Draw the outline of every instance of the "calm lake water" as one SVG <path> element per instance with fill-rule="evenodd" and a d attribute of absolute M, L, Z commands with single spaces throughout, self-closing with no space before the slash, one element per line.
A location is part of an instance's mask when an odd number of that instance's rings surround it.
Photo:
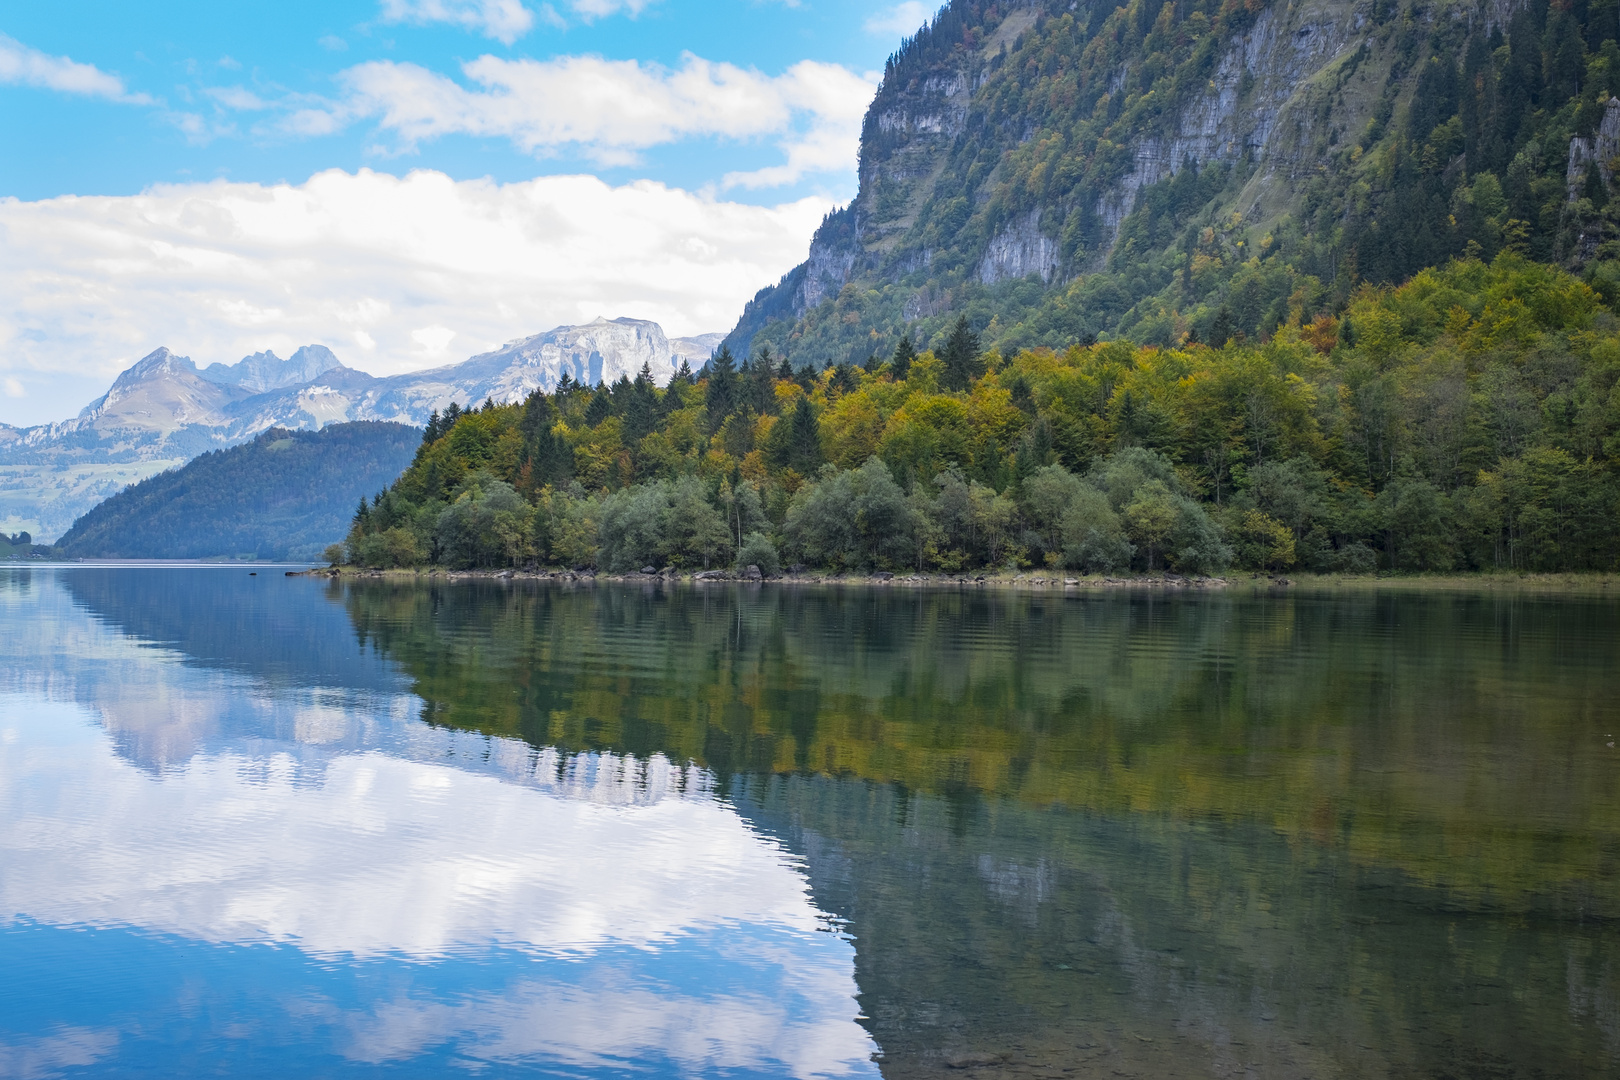
<path fill-rule="evenodd" d="M 621 1076 L 1614 1077 L 1620 1066 L 1620 601 L 1474 594 L 1048 595 L 724 587 L 340 584 L 231 569 L 0 569 L 0 1076 Z"/>

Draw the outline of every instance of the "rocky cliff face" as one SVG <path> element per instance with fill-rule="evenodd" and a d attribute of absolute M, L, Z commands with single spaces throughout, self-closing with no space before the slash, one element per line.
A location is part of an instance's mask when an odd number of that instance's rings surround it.
<path fill-rule="evenodd" d="M 1446 258 L 1515 249 L 1540 259 L 1588 262 L 1619 232 L 1603 211 L 1620 136 L 1620 113 L 1601 105 L 1620 85 L 1620 23 L 1589 0 L 1482 0 L 1478 3 L 1380 0 L 1130 0 L 955 0 L 891 59 L 862 129 L 859 195 L 818 229 L 804 264 L 755 297 L 727 341 L 735 353 L 763 343 L 801 363 L 834 363 L 888 350 L 904 328 L 933 339 L 960 313 L 1002 346 L 1066 343 L 1106 333 L 1163 341 L 1210 327 L 1222 306 L 1245 333 L 1265 333 L 1286 288 L 1330 308 L 1361 281 L 1393 281 Z M 1253 258 L 1277 260 L 1265 287 L 1248 285 L 1242 268 Z"/>
<path fill-rule="evenodd" d="M 120 432 L 164 434 L 194 424 L 211 422 L 234 400 L 244 395 L 201 378 L 190 359 L 172 354 L 167 348 L 159 348 L 120 374 L 106 394 L 85 408 L 71 425 L 73 431 Z"/>
<path fill-rule="evenodd" d="M 205 379 L 222 385 L 235 386 L 254 394 L 309 383 L 323 373 L 341 366 L 336 356 L 325 346 L 309 345 L 299 348 L 288 360 L 281 360 L 271 351 L 256 353 L 231 366 L 215 363 L 198 373 Z"/>

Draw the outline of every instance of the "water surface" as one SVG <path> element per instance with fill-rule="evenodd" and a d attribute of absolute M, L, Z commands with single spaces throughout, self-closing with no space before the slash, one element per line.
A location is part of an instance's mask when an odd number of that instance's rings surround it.
<path fill-rule="evenodd" d="M 726 587 L 344 584 L 227 569 L 0 570 L 8 653 L 0 689 L 0 1076 L 372 1074 L 822 1076 L 1605 1076 L 1620 1071 L 1620 607 L 1610 600 L 1473 594 L 1047 595 Z"/>

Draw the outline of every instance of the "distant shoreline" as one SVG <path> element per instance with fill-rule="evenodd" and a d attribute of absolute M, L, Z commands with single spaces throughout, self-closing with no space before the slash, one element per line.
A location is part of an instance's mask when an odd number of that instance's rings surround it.
<path fill-rule="evenodd" d="M 664 571 L 656 573 L 609 574 L 585 570 L 481 570 L 411 569 L 372 570 L 349 567 L 321 567 L 286 575 L 359 580 L 430 583 L 457 583 L 481 581 L 514 581 L 583 584 L 615 584 L 716 586 L 720 585 L 902 588 L 909 589 L 988 589 L 1053 593 L 1071 593 L 1119 590 L 1155 590 L 1163 592 L 1265 591 L 1409 591 L 1522 592 L 1571 595 L 1620 595 L 1620 574 L 1605 572 L 1340 575 L 1328 574 L 1194 576 L 1162 575 L 1101 576 L 1042 573 L 962 575 L 933 574 L 793 573 L 755 579 L 735 571 Z"/>

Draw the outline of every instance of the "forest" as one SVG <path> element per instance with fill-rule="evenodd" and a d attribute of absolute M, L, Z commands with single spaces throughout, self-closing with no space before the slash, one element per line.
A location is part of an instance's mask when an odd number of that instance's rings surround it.
<path fill-rule="evenodd" d="M 110 497 L 79 518 L 55 545 L 54 554 L 68 558 L 183 558 L 308 559 L 317 556 L 333 536 L 341 534 L 347 513 L 357 495 L 397 475 L 410 461 L 420 428 L 394 423 L 354 422 L 330 425 L 317 432 L 270 428 L 248 443 L 200 455 L 182 467 L 153 476 Z"/>
<path fill-rule="evenodd" d="M 1570 273 L 1504 251 L 1491 262 L 1465 258 L 1419 273 L 1401 287 L 1361 287 L 1336 316 L 1295 306 L 1275 332 L 1252 340 L 1240 328 L 1171 348 L 1117 341 L 1004 354 L 986 349 L 963 318 L 936 349 L 919 351 L 904 337 L 890 355 L 821 369 L 797 368 L 763 348 L 740 362 L 723 347 L 699 374 L 683 370 L 664 388 L 647 376 L 593 388 L 565 381 L 554 393 L 435 415 L 410 467 L 388 488 L 360 501 L 345 544 L 328 555 L 366 567 L 592 567 L 608 572 L 757 566 L 767 576 L 792 566 L 941 573 L 1047 567 L 1091 574 L 1305 569 L 1326 572 L 1614 569 L 1619 558 L 1620 323 L 1596 290 Z"/>
<path fill-rule="evenodd" d="M 1040 2 L 1038 19 L 999 49 L 986 51 L 1000 21 L 1022 6 L 991 0 L 955 0 L 892 57 L 862 133 L 860 196 L 825 221 L 817 244 L 854 261 L 852 274 L 818 301 L 794 308 L 786 285 L 762 292 L 727 343 L 737 352 L 768 346 L 816 366 L 888 352 L 906 329 L 933 344 L 961 317 L 1002 352 L 1111 337 L 1167 347 L 1232 326 L 1255 338 L 1280 328 L 1296 305 L 1337 310 L 1362 283 L 1396 284 L 1456 256 L 1492 260 L 1502 250 L 1574 268 L 1612 302 L 1620 288 L 1620 214 L 1610 156 L 1595 138 L 1620 86 L 1620 25 L 1614 0 L 1473 5 L 1379 0 L 1356 8 L 1353 35 L 1319 73 L 1300 83 L 1285 115 L 1251 95 L 1275 71 L 1246 69 L 1233 89 L 1243 109 L 1266 112 L 1294 135 L 1241 154 L 1171 162 L 1172 174 L 1137 190 L 1115 228 L 1098 215 L 1147 147 L 1173 141 L 1262 16 L 1306 31 L 1330 24 L 1350 4 L 1332 3 L 1315 24 L 1295 6 L 1259 0 Z M 1031 215 L 1055 249 L 1058 267 L 1053 275 L 990 280 L 981 264 L 992 240 Z M 915 107 L 920 88 L 959 77 L 975 87 L 956 136 L 935 141 L 881 121 Z"/>

